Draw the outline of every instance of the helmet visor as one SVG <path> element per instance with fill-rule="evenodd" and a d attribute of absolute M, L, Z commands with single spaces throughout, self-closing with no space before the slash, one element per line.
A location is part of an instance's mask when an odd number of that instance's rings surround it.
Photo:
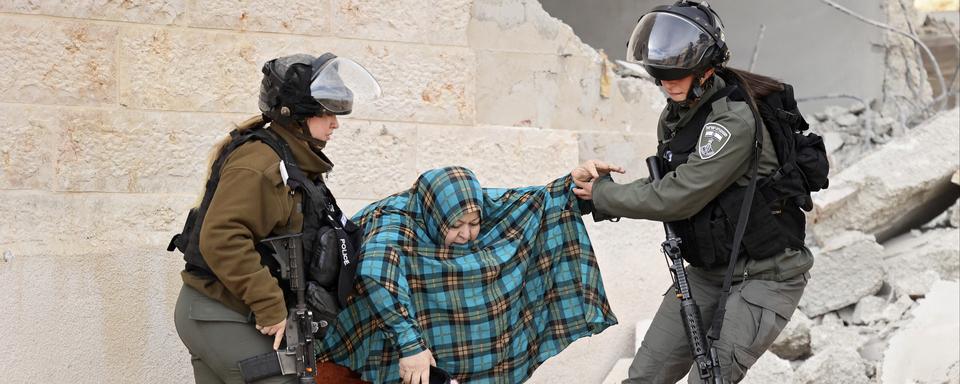
<path fill-rule="evenodd" d="M 699 65 L 706 51 L 715 44 L 714 38 L 693 22 L 681 16 L 664 12 L 653 12 L 645 15 L 640 19 L 629 40 L 626 59 L 643 65 L 666 69 L 694 69 Z"/>
<path fill-rule="evenodd" d="M 346 114 L 352 111 L 354 102 L 367 103 L 377 99 L 381 96 L 381 87 L 374 77 L 364 67 L 350 59 L 337 57 L 326 62 L 316 73 L 310 84 L 310 94 L 325 109 L 334 114 Z"/>

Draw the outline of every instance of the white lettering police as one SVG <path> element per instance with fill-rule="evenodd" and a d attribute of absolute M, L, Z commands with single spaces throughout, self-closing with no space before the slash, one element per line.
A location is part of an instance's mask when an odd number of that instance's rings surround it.
<path fill-rule="evenodd" d="M 339 238 L 340 244 L 342 261 L 344 266 L 349 265 L 350 263 L 347 250 L 347 244 L 345 240 L 341 238 L 340 240 Z"/>

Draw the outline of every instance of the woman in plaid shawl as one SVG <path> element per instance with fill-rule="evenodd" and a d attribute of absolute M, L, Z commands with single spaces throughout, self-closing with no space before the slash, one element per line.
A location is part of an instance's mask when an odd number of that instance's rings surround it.
<path fill-rule="evenodd" d="M 364 379 L 377 383 L 420 382 L 426 362 L 437 365 L 462 383 L 521 383 L 543 362 L 580 337 L 596 334 L 617 322 L 607 302 L 597 264 L 568 175 L 545 186 L 510 189 L 481 188 L 474 174 L 466 168 L 452 167 L 429 171 L 420 176 L 413 188 L 369 205 L 353 218 L 365 231 L 358 274 L 357 292 L 319 345 L 320 361 L 332 361 L 358 371 Z"/>

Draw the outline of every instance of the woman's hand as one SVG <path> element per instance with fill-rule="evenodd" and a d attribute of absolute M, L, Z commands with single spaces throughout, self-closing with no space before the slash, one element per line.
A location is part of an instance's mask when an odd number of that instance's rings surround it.
<path fill-rule="evenodd" d="M 430 366 L 436 366 L 436 362 L 430 350 L 428 349 L 411 356 L 403 357 L 399 358 L 399 371 L 403 384 L 429 384 L 429 370 Z"/>
<path fill-rule="evenodd" d="M 611 172 L 625 173 L 625 170 L 621 167 L 598 160 L 587 160 L 572 171 L 571 174 L 573 180 L 577 187 L 574 190 L 574 194 L 579 198 L 585 200 L 592 200 L 592 192 L 593 184 L 596 179 Z"/>
<path fill-rule="evenodd" d="M 274 325 L 263 327 L 259 325 L 256 325 L 256 329 L 265 335 L 274 335 L 275 337 L 273 348 L 274 350 L 278 350 L 283 339 L 284 334 L 286 325 L 286 318 L 280 322 Z"/>

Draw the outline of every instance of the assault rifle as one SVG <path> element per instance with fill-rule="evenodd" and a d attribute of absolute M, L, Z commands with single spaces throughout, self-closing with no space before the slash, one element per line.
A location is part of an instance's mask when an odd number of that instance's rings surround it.
<path fill-rule="evenodd" d="M 676 295 L 680 302 L 681 317 L 701 382 L 715 384 L 723 384 L 718 353 L 715 347 L 707 343 L 699 308 L 692 296 L 682 258 L 680 246 L 682 239 L 677 236 L 670 223 L 664 222 L 666 240 L 662 244 L 662 250 L 667 260 L 674 284 Z M 655 155 L 645 159 L 652 180 L 660 180 L 663 176 L 660 167 L 660 161 Z"/>
<path fill-rule="evenodd" d="M 306 283 L 301 233 L 265 238 L 260 242 L 266 244 L 274 251 L 273 255 L 278 264 L 281 279 L 288 281 L 291 291 L 296 295 L 296 304 L 288 316 L 284 333 L 286 346 L 277 351 L 245 359 L 238 363 L 244 380 L 248 383 L 272 376 L 297 374 L 300 384 L 315 383 L 316 363 L 314 348 L 314 334 L 318 329 L 318 323 L 314 321 L 312 312 L 306 306 L 305 293 Z"/>

